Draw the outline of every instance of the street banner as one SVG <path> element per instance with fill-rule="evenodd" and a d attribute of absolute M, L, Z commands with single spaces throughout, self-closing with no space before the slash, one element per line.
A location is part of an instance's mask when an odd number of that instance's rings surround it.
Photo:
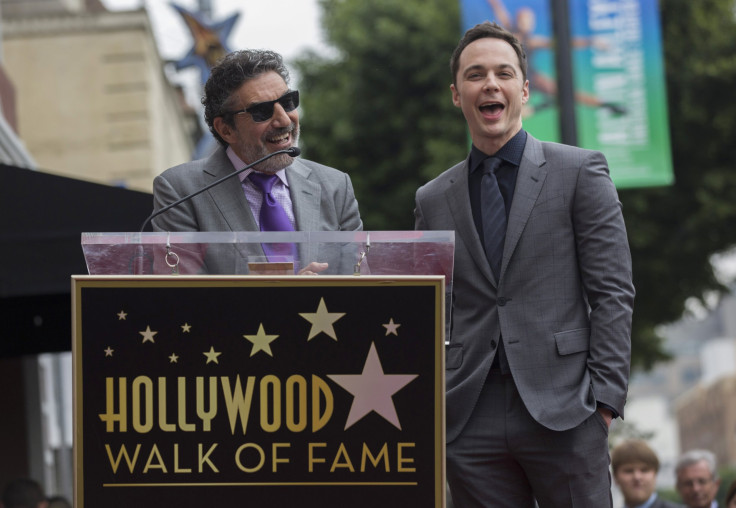
<path fill-rule="evenodd" d="M 567 0 L 570 15 L 571 39 L 575 95 L 575 117 L 579 147 L 602 151 L 607 158 L 612 177 L 618 188 L 655 186 L 672 184 L 673 179 L 660 25 L 657 0 Z M 461 0 L 463 30 L 485 20 L 495 21 L 514 33 L 525 47 L 529 64 L 530 99 L 523 113 L 523 127 L 537 138 L 548 141 L 560 141 L 552 14 L 553 0 Z"/>

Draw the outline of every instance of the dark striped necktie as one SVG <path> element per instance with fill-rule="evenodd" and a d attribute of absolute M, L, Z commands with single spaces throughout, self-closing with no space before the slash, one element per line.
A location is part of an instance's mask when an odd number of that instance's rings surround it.
<path fill-rule="evenodd" d="M 481 212 L 485 254 L 497 281 L 499 280 L 507 223 L 506 211 L 503 197 L 500 191 L 496 175 L 496 171 L 503 161 L 496 157 L 489 157 L 483 161 L 483 176 L 481 182 Z"/>

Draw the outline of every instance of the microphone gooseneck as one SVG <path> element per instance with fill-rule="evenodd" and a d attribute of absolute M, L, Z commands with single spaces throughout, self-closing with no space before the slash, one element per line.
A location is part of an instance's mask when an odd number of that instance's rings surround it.
<path fill-rule="evenodd" d="M 141 227 L 139 232 L 142 233 L 146 226 L 157 216 L 211 188 L 232 177 L 276 155 L 282 154 L 286 154 L 292 157 L 297 157 L 302 152 L 299 147 L 293 146 L 285 149 L 273 152 L 233 172 L 182 198 L 154 212 L 146 218 Z"/>

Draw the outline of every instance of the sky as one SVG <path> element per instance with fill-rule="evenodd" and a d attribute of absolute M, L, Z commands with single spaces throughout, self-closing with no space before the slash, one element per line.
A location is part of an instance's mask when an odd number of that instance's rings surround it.
<path fill-rule="evenodd" d="M 323 38 L 319 19 L 320 11 L 317 0 L 210 0 L 212 8 L 212 19 L 220 22 L 239 11 L 240 15 L 227 42 L 231 50 L 251 48 L 275 50 L 283 56 L 292 74 L 292 85 L 297 85 L 298 78 L 289 62 L 307 49 L 311 49 L 321 53 L 329 53 Z M 199 1 L 193 0 L 100 0 L 109 10 L 130 10 L 145 7 L 149 15 L 161 57 L 166 60 L 177 60 L 185 56 L 193 44 L 191 36 L 181 17 L 171 5 L 172 3 L 191 11 L 198 11 Z M 198 89 L 199 75 L 197 70 L 190 68 L 175 75 L 169 73 L 170 80 L 185 86 L 189 103 L 198 104 Z"/>
<path fill-rule="evenodd" d="M 243 49 L 248 48 L 271 49 L 280 53 L 288 60 L 309 47 L 319 50 L 324 49 L 319 21 L 319 9 L 317 0 L 211 0 L 214 21 L 220 21 L 239 11 L 240 16 L 228 41 L 232 49 Z M 176 59 L 184 55 L 191 45 L 191 37 L 180 16 L 171 6 L 171 2 L 167 0 L 101 0 L 111 10 L 124 10 L 135 9 L 145 6 L 153 23 L 156 39 L 163 58 Z M 197 11 L 198 0 L 176 0 L 174 3 L 188 10 Z"/>

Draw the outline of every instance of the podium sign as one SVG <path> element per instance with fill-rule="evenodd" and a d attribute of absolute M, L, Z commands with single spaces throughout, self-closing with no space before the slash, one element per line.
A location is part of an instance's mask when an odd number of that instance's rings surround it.
<path fill-rule="evenodd" d="M 73 276 L 74 327 L 76 507 L 192 507 L 213 506 L 316 507 L 444 507 L 444 367 L 443 362 L 445 282 L 444 276 L 281 276 Z"/>

